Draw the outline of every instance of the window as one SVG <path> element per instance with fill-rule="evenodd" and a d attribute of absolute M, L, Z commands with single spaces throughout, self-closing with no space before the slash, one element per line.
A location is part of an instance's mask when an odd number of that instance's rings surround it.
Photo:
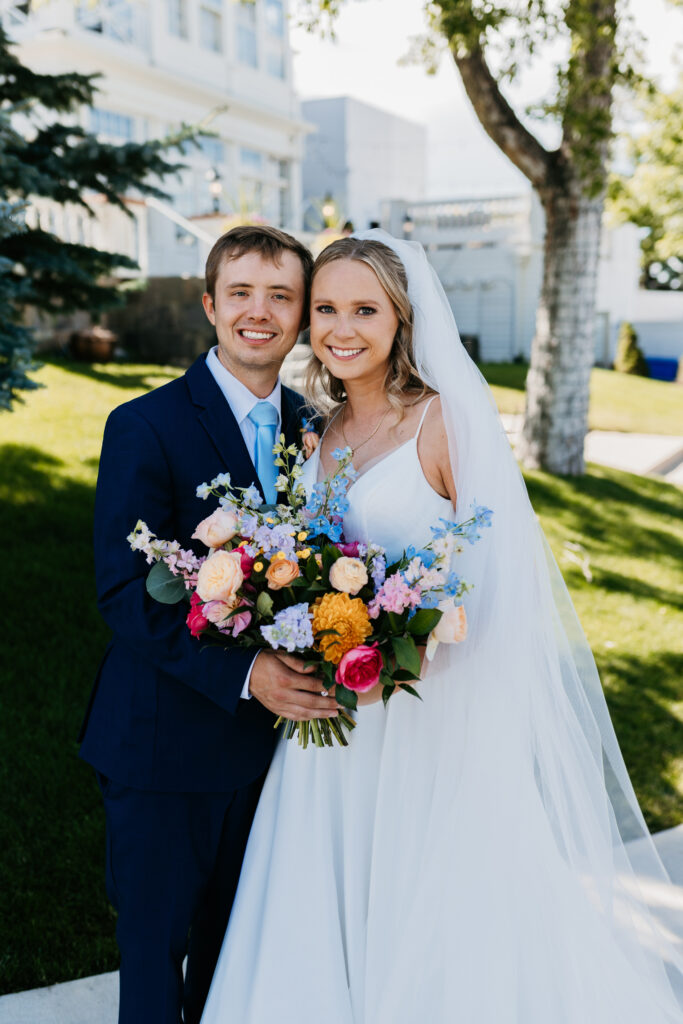
<path fill-rule="evenodd" d="M 221 52 L 223 48 L 222 35 L 222 18 L 220 13 L 206 6 L 200 7 L 200 42 L 202 47 L 217 52 Z"/>
<path fill-rule="evenodd" d="M 237 9 L 237 31 L 236 35 L 237 53 L 237 60 L 241 63 L 253 67 L 258 67 L 258 49 L 256 15 L 256 4 L 250 0 L 240 0 Z"/>
<path fill-rule="evenodd" d="M 240 162 L 242 167 L 252 172 L 259 173 L 263 170 L 263 153 L 244 147 L 240 149 Z"/>
<path fill-rule="evenodd" d="M 188 33 L 187 0 L 167 0 L 168 8 L 168 29 L 170 34 L 179 38 L 188 39 Z"/>
<path fill-rule="evenodd" d="M 107 110 L 92 108 L 90 112 L 90 128 L 93 133 L 124 141 L 132 141 L 134 133 L 134 123 L 132 117 Z"/>
<path fill-rule="evenodd" d="M 201 151 L 207 158 L 211 164 L 217 166 L 223 164 L 225 159 L 225 150 L 223 141 L 219 138 L 215 137 L 203 137 L 199 139 Z"/>
<path fill-rule="evenodd" d="M 284 54 L 280 51 L 269 51 L 266 60 L 266 67 L 268 74 L 276 78 L 285 79 L 285 67 Z"/>
<path fill-rule="evenodd" d="M 265 0 L 265 20 L 268 33 L 280 38 L 284 38 L 285 30 L 284 5 L 282 0 Z"/>

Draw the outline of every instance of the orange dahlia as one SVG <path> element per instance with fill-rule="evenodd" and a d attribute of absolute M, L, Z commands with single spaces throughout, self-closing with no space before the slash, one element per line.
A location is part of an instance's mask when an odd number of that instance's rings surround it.
<path fill-rule="evenodd" d="M 327 633 L 318 639 L 318 647 L 322 651 L 324 659 L 335 664 L 339 663 L 344 654 L 361 644 L 373 632 L 366 606 L 360 598 L 351 598 L 345 593 L 327 593 L 313 607 L 313 620 L 312 624 L 314 635 L 324 630 L 335 630 L 337 633 Z"/>

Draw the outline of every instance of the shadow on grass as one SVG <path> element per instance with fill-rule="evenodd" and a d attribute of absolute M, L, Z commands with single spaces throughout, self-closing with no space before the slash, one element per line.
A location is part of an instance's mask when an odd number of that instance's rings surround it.
<path fill-rule="evenodd" d="M 54 356 L 42 360 L 46 363 L 55 366 L 65 371 L 83 376 L 89 379 L 117 387 L 122 389 L 140 391 L 150 391 L 159 386 L 158 378 L 168 376 L 166 367 L 155 367 L 141 374 L 137 364 L 116 363 L 106 364 L 91 364 L 61 357 Z M 178 366 L 177 371 L 181 372 L 182 368 Z"/>
<path fill-rule="evenodd" d="M 526 473 L 526 481 L 532 503 L 537 512 L 550 517 L 566 531 L 573 531 L 605 545 L 615 555 L 652 555 L 678 566 L 683 556 L 683 543 L 666 528 L 666 521 L 680 518 L 681 502 L 680 491 L 672 485 L 666 489 L 659 481 L 653 482 L 644 477 L 629 475 L 603 467 L 591 466 L 590 472 L 579 478 L 564 478 L 535 473 Z M 639 512 L 646 516 L 657 516 L 665 521 L 661 529 L 641 525 L 638 520 Z M 623 481 L 632 481 L 632 487 Z"/>
<path fill-rule="evenodd" d="M 681 700 L 680 678 L 683 674 L 683 654 L 673 651 L 659 651 L 644 660 L 629 654 L 595 654 L 605 689 L 611 716 L 627 767 L 650 829 L 656 831 L 680 824 L 682 809 L 681 793 L 677 787 L 677 758 L 680 751 L 680 720 L 669 708 Z"/>
<path fill-rule="evenodd" d="M 3 710 L 0 719 L 0 833 L 4 837 L 0 866 L 0 935 L 2 991 L 16 991 L 113 969 L 117 962 L 113 916 L 104 891 L 104 824 L 99 795 L 91 770 L 77 758 L 76 738 L 94 675 L 108 637 L 96 608 L 91 547 L 91 529 L 94 489 L 63 474 L 63 462 L 31 446 L 7 445 L 0 448 L 0 530 L 16 567 L 3 609 L 3 639 L 0 651 L 0 697 Z"/>

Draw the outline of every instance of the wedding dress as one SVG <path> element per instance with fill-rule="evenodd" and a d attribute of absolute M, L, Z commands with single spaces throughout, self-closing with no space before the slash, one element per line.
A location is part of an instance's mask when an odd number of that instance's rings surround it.
<path fill-rule="evenodd" d="M 422 377 L 441 393 L 458 496 L 457 519 L 465 519 L 474 498 L 494 509 L 493 526 L 454 566 L 476 588 L 465 597 L 470 635 L 461 645 L 440 645 L 419 686 L 422 702 L 406 693 L 359 709 L 349 748 L 299 748 L 296 741 L 280 741 L 268 774 L 248 843 L 239 888 L 201 1024 L 682 1024 L 683 1015 L 664 966 L 680 979 L 680 967 L 641 898 L 624 839 L 640 837 L 652 876 L 666 879 L 629 784 L 588 648 L 530 505 L 486 386 L 460 346 L 451 314 L 419 246 L 370 232 L 397 251 L 406 266 L 415 316 L 415 352 Z M 451 504 L 431 489 L 421 469 L 416 437 L 367 467 L 350 489 L 344 528 L 346 540 L 374 540 L 394 558 L 409 544 L 424 545 L 439 517 L 454 518 Z M 304 466 L 307 488 L 318 478 L 318 452 Z"/>

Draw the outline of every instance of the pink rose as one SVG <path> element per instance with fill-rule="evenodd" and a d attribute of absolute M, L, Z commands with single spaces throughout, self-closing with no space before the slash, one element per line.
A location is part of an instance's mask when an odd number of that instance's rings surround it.
<path fill-rule="evenodd" d="M 342 555 L 355 558 L 359 556 L 359 543 L 356 541 L 342 544 L 337 545 L 342 554 Z"/>
<path fill-rule="evenodd" d="M 350 650 L 340 659 L 335 678 L 338 683 L 357 693 L 366 692 L 378 683 L 383 663 L 382 657 L 376 643 L 371 645 L 361 645 Z"/>
<path fill-rule="evenodd" d="M 244 579 L 248 579 L 250 577 L 255 560 L 255 558 L 248 554 L 244 547 L 238 547 L 234 550 L 240 555 L 241 563 L 241 567 Z"/>
<path fill-rule="evenodd" d="M 235 536 L 238 528 L 238 516 L 233 510 L 220 507 L 198 524 L 191 538 L 199 540 L 209 548 L 220 548 Z"/>
<path fill-rule="evenodd" d="M 198 637 L 203 630 L 208 626 L 209 620 L 203 615 L 201 599 L 196 592 L 191 595 L 191 609 L 186 618 L 186 623 L 193 637 Z"/>

